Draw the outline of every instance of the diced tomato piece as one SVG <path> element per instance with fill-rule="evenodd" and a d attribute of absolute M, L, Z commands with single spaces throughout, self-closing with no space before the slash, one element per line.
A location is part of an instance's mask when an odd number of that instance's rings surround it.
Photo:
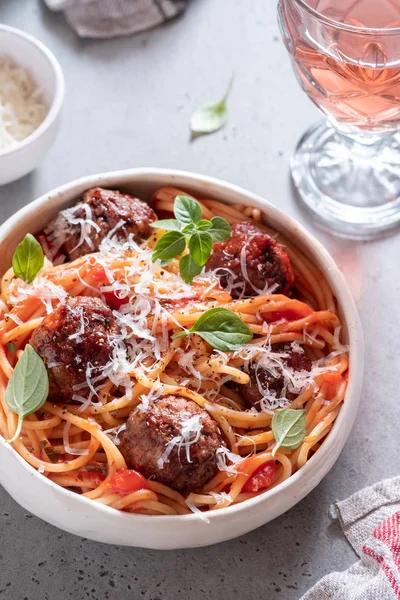
<path fill-rule="evenodd" d="M 322 381 L 325 384 L 324 389 L 324 396 L 326 400 L 330 400 L 336 395 L 338 386 L 342 380 L 342 375 L 337 371 L 328 371 L 321 375 Z"/>
<path fill-rule="evenodd" d="M 242 488 L 242 492 L 246 493 L 257 492 L 262 489 L 270 487 L 273 483 L 276 471 L 275 461 L 270 461 L 265 463 L 264 463 L 258 467 L 246 482 Z"/>
<path fill-rule="evenodd" d="M 287 310 L 274 311 L 262 314 L 263 320 L 269 323 L 283 320 L 288 322 L 293 321 L 299 320 L 312 313 L 312 311 L 310 308 L 310 312 L 306 314 L 300 312 L 292 309 L 285 309 Z"/>
<path fill-rule="evenodd" d="M 134 470 L 126 469 L 118 469 L 112 476 L 107 486 L 108 490 L 111 492 L 123 494 L 128 494 L 143 489 L 147 489 L 147 481 L 140 473 Z"/>
<path fill-rule="evenodd" d="M 90 276 L 94 282 L 99 283 L 106 282 L 107 280 L 105 271 L 103 266 L 98 264 L 94 265 L 90 268 Z"/>
<path fill-rule="evenodd" d="M 341 382 L 342 378 L 342 376 L 339 372 L 335 370 L 336 371 L 328 371 L 325 373 L 321 374 L 321 377 L 324 383 L 333 384 L 333 385 L 337 385 Z"/>
<path fill-rule="evenodd" d="M 116 294 L 115 292 L 110 291 L 108 292 L 102 292 L 106 302 L 109 307 L 113 310 L 119 310 L 123 305 L 128 303 L 128 299 L 127 297 L 123 298 L 119 298 Z"/>

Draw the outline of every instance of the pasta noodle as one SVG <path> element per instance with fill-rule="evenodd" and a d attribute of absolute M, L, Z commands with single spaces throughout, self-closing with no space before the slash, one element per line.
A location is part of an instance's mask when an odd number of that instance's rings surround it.
<path fill-rule="evenodd" d="M 154 344 L 152 353 L 145 349 L 130 365 L 123 364 L 125 378 L 117 381 L 111 375 L 104 378 L 96 391 L 97 398 L 78 404 L 56 404 L 48 401 L 34 414 L 24 419 L 21 436 L 11 445 L 29 464 L 57 484 L 118 510 L 151 515 L 176 515 L 220 509 L 256 496 L 278 485 L 303 466 L 318 449 L 334 424 L 345 395 L 348 369 L 347 347 L 340 341 L 340 324 L 335 301 L 326 279 L 310 260 L 285 238 L 268 228 L 260 209 L 239 205 L 227 205 L 213 199 L 199 198 L 204 218 L 222 217 L 232 224 L 248 220 L 279 241 L 288 252 L 295 276 L 296 296 L 291 298 L 279 293 L 258 294 L 250 298 L 232 299 L 230 293 L 219 286 L 216 278 L 206 273 L 184 287 L 178 275 L 177 260 L 160 270 L 156 265 L 147 277 L 144 266 L 158 235 L 157 231 L 143 246 L 119 244 L 109 237 L 99 251 L 56 266 L 48 261 L 32 285 L 21 282 L 9 268 L 1 281 L 0 336 L 0 429 L 4 438 L 12 438 L 18 420 L 5 401 L 5 388 L 25 345 L 48 313 L 68 296 L 101 296 L 108 287 L 118 296 L 127 287 L 154 301 L 153 308 L 142 318 Z M 216 421 L 225 441 L 219 459 L 219 472 L 198 492 L 185 496 L 163 484 L 148 478 L 145 488 L 126 493 L 117 492 L 112 484 L 114 475 L 128 467 L 118 445 L 118 437 L 130 412 L 152 394 L 174 395 L 193 401 Z M 281 405 L 262 405 L 262 410 L 249 409 L 239 389 L 249 381 L 246 365 L 276 344 L 291 343 L 303 348 L 314 365 L 295 396 Z M 184 328 L 189 329 L 206 310 L 217 307 L 229 308 L 247 324 L 254 336 L 245 348 L 229 353 L 216 352 L 198 337 L 171 340 L 171 335 Z M 277 449 L 271 426 L 273 416 L 282 406 L 306 410 L 306 437 L 296 450 Z M 172 216 L 175 196 L 185 192 L 166 186 L 153 196 L 153 207 L 158 214 Z M 274 465 L 273 478 L 267 487 L 248 492 L 245 483 L 270 464 Z"/>

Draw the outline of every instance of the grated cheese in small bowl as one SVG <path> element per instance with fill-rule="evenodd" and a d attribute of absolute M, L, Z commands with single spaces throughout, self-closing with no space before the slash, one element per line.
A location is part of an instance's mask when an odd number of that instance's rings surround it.
<path fill-rule="evenodd" d="M 8 55 L 0 54 L 0 151 L 9 150 L 15 147 L 36 130 L 46 117 L 48 109 L 41 92 L 28 70 L 15 62 Z"/>

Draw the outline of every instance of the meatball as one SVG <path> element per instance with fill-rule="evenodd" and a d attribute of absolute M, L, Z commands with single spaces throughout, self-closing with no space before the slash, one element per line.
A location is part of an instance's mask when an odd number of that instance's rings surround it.
<path fill-rule="evenodd" d="M 147 406 L 140 405 L 133 411 L 128 419 L 125 430 L 121 434 L 119 447 L 127 463 L 128 467 L 139 471 L 147 478 L 153 478 L 162 483 L 167 485 L 184 494 L 191 492 L 199 492 L 218 470 L 215 451 L 224 444 L 217 424 L 207 412 L 199 407 L 195 402 L 171 395 L 161 397 L 149 402 Z"/>
<path fill-rule="evenodd" d="M 220 268 L 228 269 L 234 274 L 234 283 L 242 283 L 242 287 L 232 289 L 231 295 L 237 298 L 244 289 L 244 296 L 253 296 L 270 286 L 277 284 L 276 293 L 290 295 L 294 280 L 293 272 L 288 254 L 278 242 L 249 222 L 242 222 L 232 226 L 232 235 L 227 241 L 214 244 L 213 249 L 207 264 L 207 268 L 213 270 Z M 229 273 L 220 275 L 220 280 L 223 287 L 228 287 Z M 241 267 L 244 258 L 246 273 Z"/>
<path fill-rule="evenodd" d="M 69 260 L 74 260 L 79 257 L 89 253 L 98 251 L 101 242 L 110 232 L 116 228 L 115 235 L 121 239 L 125 239 L 132 233 L 136 243 L 148 238 L 151 234 L 150 224 L 158 219 L 155 213 L 148 204 L 132 196 L 115 191 L 98 188 L 93 188 L 84 193 L 82 199 L 71 209 L 63 210 L 55 221 L 49 225 L 46 231 L 53 232 L 55 237 L 59 236 L 62 243 L 61 249 L 66 255 Z M 82 226 L 86 229 L 82 237 Z M 117 227 L 122 220 L 123 225 Z M 86 225 L 83 221 L 90 221 Z"/>
<path fill-rule="evenodd" d="M 101 374 L 103 368 L 110 360 L 112 356 L 112 347 L 111 338 L 121 333 L 111 310 L 98 298 L 82 297 L 71 297 L 43 319 L 42 323 L 34 332 L 31 338 L 30 343 L 43 360 L 47 369 L 49 380 L 49 399 L 54 402 L 73 403 L 73 395 L 77 394 L 87 398 L 91 392 L 87 384 L 87 372 L 89 367 L 91 379 Z"/>
<path fill-rule="evenodd" d="M 264 362 L 262 357 L 258 363 L 250 363 L 247 372 L 250 377 L 250 382 L 245 385 L 237 385 L 235 389 L 241 394 L 249 405 L 258 409 L 260 408 L 260 403 L 265 396 L 274 396 L 279 399 L 283 394 L 290 401 L 296 398 L 300 391 L 285 375 L 281 366 L 295 372 L 310 372 L 312 368 L 312 361 L 302 349 L 293 349 L 290 344 L 276 344 L 273 349 L 277 354 L 277 361 L 269 357 Z M 264 389 L 264 394 L 260 391 Z"/>

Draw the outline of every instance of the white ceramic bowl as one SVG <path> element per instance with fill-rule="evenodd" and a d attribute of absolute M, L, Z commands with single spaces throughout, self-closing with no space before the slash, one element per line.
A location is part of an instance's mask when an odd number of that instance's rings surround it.
<path fill-rule="evenodd" d="M 171 516 L 150 516 L 134 515 L 117 511 L 59 487 L 33 469 L 0 437 L 0 482 L 18 503 L 35 515 L 66 531 L 101 542 L 158 549 L 171 549 L 209 545 L 242 535 L 272 520 L 292 507 L 309 493 L 329 471 L 338 457 L 354 423 L 360 398 L 363 369 L 363 346 L 361 326 L 353 299 L 340 271 L 325 249 L 298 223 L 263 199 L 236 186 L 211 178 L 184 172 L 169 170 L 141 168 L 92 176 L 80 179 L 56 189 L 23 208 L 0 227 L 0 275 L 9 267 L 15 247 L 27 232 L 36 233 L 61 209 L 70 205 L 87 189 L 94 186 L 112 187 L 147 200 L 158 187 L 169 185 L 190 191 L 195 195 L 211 197 L 229 203 L 238 203 L 261 208 L 266 213 L 269 226 L 284 234 L 324 272 L 337 300 L 344 329 L 350 348 L 350 373 L 346 397 L 333 428 L 319 450 L 304 467 L 276 488 L 254 499 L 209 514 L 209 523 L 202 521 L 197 515 Z"/>
<path fill-rule="evenodd" d="M 0 186 L 22 177 L 37 167 L 54 142 L 59 126 L 61 111 L 64 95 L 64 79 L 60 65 L 50 50 L 38 40 L 22 31 L 5 25 L 0 25 L 0 53 L 11 57 L 15 62 L 29 70 L 38 86 L 41 90 L 48 107 L 48 112 L 44 120 L 32 134 L 19 143 L 16 147 L 9 150 L 0 150 Z"/>

